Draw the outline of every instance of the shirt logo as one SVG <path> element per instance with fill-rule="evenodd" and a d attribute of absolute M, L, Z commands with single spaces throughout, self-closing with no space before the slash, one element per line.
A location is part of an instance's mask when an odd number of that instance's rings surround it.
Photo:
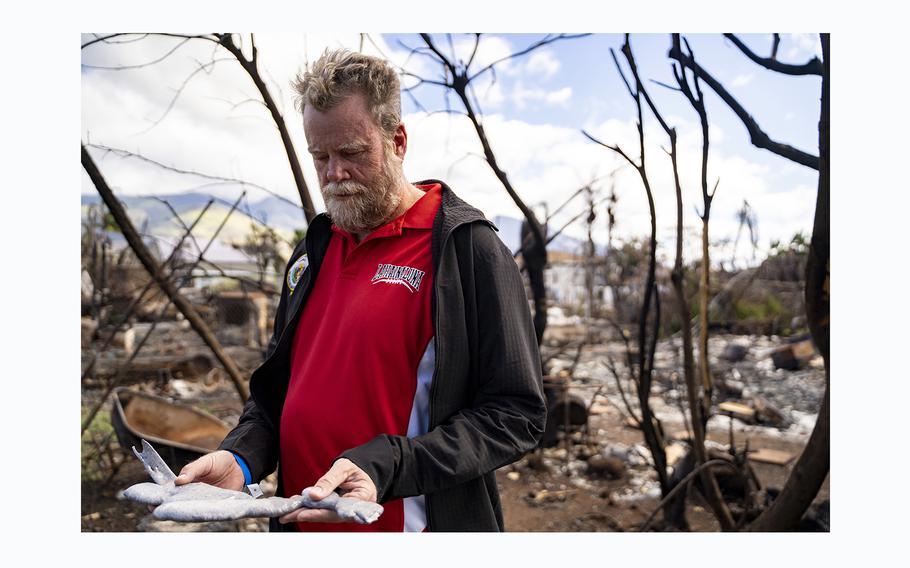
<path fill-rule="evenodd" d="M 290 290 L 290 294 L 293 293 L 308 265 L 308 259 L 307 254 L 303 254 L 292 266 L 288 272 L 287 277 L 287 284 Z"/>
<path fill-rule="evenodd" d="M 377 270 L 371 281 L 372 286 L 378 283 L 400 284 L 404 286 L 412 293 L 419 291 L 420 284 L 426 272 L 411 267 L 388 264 L 378 264 Z"/>

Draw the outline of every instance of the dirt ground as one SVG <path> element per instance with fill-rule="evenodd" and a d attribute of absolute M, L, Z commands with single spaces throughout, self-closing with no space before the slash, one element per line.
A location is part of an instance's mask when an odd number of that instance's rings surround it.
<path fill-rule="evenodd" d="M 497 471 L 506 530 L 516 532 L 636 531 L 659 503 L 659 488 L 639 431 L 628 426 L 619 396 L 608 381 L 598 403 L 592 403 L 588 426 L 587 445 L 575 444 L 569 453 L 561 445 L 524 458 Z M 794 458 L 785 465 L 751 462 L 761 487 L 781 488 L 808 439 L 824 386 L 824 373 L 810 369 L 791 373 L 772 369 L 764 352 L 755 347 L 745 361 L 732 365 L 712 357 L 715 373 L 746 392 L 761 394 L 776 405 L 788 419 L 779 426 L 748 424 L 717 414 L 710 419 L 708 435 L 709 445 L 721 452 L 729 445 L 731 425 L 736 447 L 741 450 L 748 440 L 750 450 L 766 449 L 790 452 Z M 120 449 L 115 437 L 108 433 L 117 469 L 112 475 L 109 460 L 92 469 L 83 463 L 81 531 L 127 532 L 138 531 L 263 531 L 267 525 L 261 518 L 228 523 L 175 524 L 156 521 L 144 506 L 117 498 L 119 492 L 133 484 L 149 480 L 138 460 Z M 190 380 L 148 381 L 132 386 L 207 410 L 230 425 L 236 424 L 242 405 L 227 379 L 208 385 Z M 679 394 L 671 372 L 658 374 L 654 399 L 655 410 L 670 438 L 684 429 L 678 404 Z M 579 450 L 585 449 L 588 455 L 624 455 L 624 474 L 619 480 L 593 476 Z M 696 491 L 691 491 L 686 515 L 691 531 L 718 531 L 719 525 Z M 600 348 L 585 354 L 578 366 L 578 376 L 601 377 L 606 371 L 597 362 L 605 357 Z M 257 352 L 236 352 L 245 372 L 250 372 L 257 362 Z M 668 343 L 658 350 L 658 360 L 665 360 L 664 368 L 673 369 L 672 345 Z M 83 388 L 83 408 L 90 407 L 100 394 L 97 389 Z M 831 499 L 828 479 L 814 501 L 818 505 Z M 718 338 L 711 350 L 719 352 L 731 338 Z M 682 444 L 675 444 L 676 453 L 669 461 L 671 466 L 680 457 Z M 576 434 L 576 443 L 584 441 Z M 110 411 L 109 401 L 103 408 Z"/>
<path fill-rule="evenodd" d="M 512 532 L 611 532 L 636 530 L 655 508 L 659 499 L 643 494 L 626 496 L 632 478 L 655 478 L 648 466 L 631 469 L 625 479 L 603 479 L 591 477 L 581 471 L 568 468 L 561 447 L 544 451 L 549 468 L 544 471 L 530 467 L 528 456 L 497 471 L 497 478 L 501 495 L 506 530 Z M 110 483 L 103 487 L 98 483 L 82 482 L 82 530 L 86 532 L 183 531 L 266 531 L 266 523 L 260 519 L 225 523 L 176 524 L 155 522 L 145 506 L 117 498 L 117 493 L 130 485 L 148 480 L 142 466 L 134 457 L 124 458 L 120 468 Z M 602 430 L 601 440 L 631 445 L 641 443 L 641 432 L 624 425 L 622 417 L 617 411 L 592 416 L 591 431 Z M 718 531 L 719 524 L 698 494 L 689 500 L 686 516 L 692 531 Z M 784 466 L 752 462 L 762 486 L 782 487 L 796 459 Z M 794 441 L 775 436 L 749 435 L 750 448 L 765 448 L 793 452 L 797 457 L 806 441 Z M 209 401 L 208 406 L 224 415 L 234 412 L 228 392 L 223 403 Z M 724 445 L 729 437 L 719 430 L 711 430 L 708 439 Z M 819 503 L 829 499 L 829 482 L 827 479 L 815 501 Z M 739 448 L 746 440 L 737 433 L 736 443 Z"/>
<path fill-rule="evenodd" d="M 652 514 L 660 499 L 644 495 L 637 499 L 625 499 L 621 497 L 628 487 L 631 476 L 624 479 L 600 479 L 568 474 L 553 467 L 550 471 L 542 472 L 529 467 L 527 457 L 501 469 L 496 473 L 503 505 L 505 528 L 511 532 L 604 532 L 635 531 Z M 694 497 L 689 500 L 686 515 L 691 531 L 702 532 L 720 531 L 719 524 L 701 496 L 694 492 Z M 593 423 L 604 429 L 611 441 L 629 444 L 641 443 L 641 432 L 622 425 L 622 419 L 616 416 L 594 417 Z M 752 462 L 752 466 L 763 487 L 782 487 L 795 463 L 795 459 L 785 466 Z M 792 452 L 798 457 L 806 442 L 791 441 L 772 436 L 753 436 L 749 438 L 751 448 L 764 448 Z M 826 480 L 814 502 L 820 503 L 829 499 L 829 480 Z M 708 439 L 720 443 L 726 443 L 728 438 L 718 431 L 711 431 Z M 640 468 L 646 477 L 657 477 L 646 468 Z M 746 441 L 738 436 L 736 442 L 739 448 Z M 584 484 L 577 482 L 583 478 Z"/>

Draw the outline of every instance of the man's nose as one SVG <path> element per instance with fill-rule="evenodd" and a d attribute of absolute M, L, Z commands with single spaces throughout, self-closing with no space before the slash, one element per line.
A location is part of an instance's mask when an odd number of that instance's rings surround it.
<path fill-rule="evenodd" d="M 326 175 L 327 181 L 332 182 L 338 182 L 346 180 L 351 177 L 343 160 L 335 158 L 329 158 L 327 166 Z"/>

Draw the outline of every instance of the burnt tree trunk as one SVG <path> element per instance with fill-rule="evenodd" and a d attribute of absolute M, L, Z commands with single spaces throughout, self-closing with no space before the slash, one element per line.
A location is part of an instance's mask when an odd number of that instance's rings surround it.
<path fill-rule="evenodd" d="M 234 43 L 232 34 L 218 34 L 217 36 L 221 45 L 233 55 L 250 77 L 262 97 L 264 104 L 269 111 L 279 131 L 300 198 L 307 224 L 311 222 L 316 213 L 301 167 L 295 148 L 289 134 L 286 123 L 271 94 L 262 78 L 258 68 L 258 50 L 253 42 L 252 47 L 252 57 L 248 60 L 242 53 L 239 46 Z"/>
<path fill-rule="evenodd" d="M 809 331 L 825 363 L 826 390 L 819 415 L 809 441 L 782 490 L 775 500 L 749 527 L 749 531 L 785 531 L 794 529 L 820 489 L 830 470 L 830 354 L 829 350 L 830 318 L 830 290 L 829 286 L 830 230 L 829 196 L 830 170 L 830 34 L 821 34 L 823 62 L 819 132 L 819 179 L 813 230 L 806 267 L 806 283 L 805 296 Z"/>
<path fill-rule="evenodd" d="M 543 270 L 547 262 L 546 239 L 543 227 L 529 207 L 522 200 L 512 186 L 505 172 L 499 167 L 482 125 L 478 119 L 468 98 L 464 87 L 457 83 L 454 89 L 461 100 L 481 142 L 486 160 L 493 171 L 522 213 L 533 237 L 533 241 L 530 247 L 523 249 L 523 257 L 527 266 L 533 297 L 535 334 L 540 345 L 547 325 L 547 309 L 546 292 L 543 279 Z"/>
<path fill-rule="evenodd" d="M 483 126 L 466 92 L 471 80 L 468 76 L 469 61 L 460 71 L 456 64 L 442 53 L 435 45 L 428 33 L 419 34 L 432 53 L 436 55 L 445 68 L 446 76 L 451 80 L 442 85 L 453 90 L 462 103 L 481 143 L 486 161 L 524 217 L 533 239 L 532 243 L 529 247 L 522 246 L 522 254 L 528 269 L 529 279 L 533 297 L 535 334 L 540 345 L 547 323 L 547 312 L 546 291 L 543 279 L 543 270 L 547 262 L 545 229 L 531 210 L 522 200 L 510 182 L 506 173 L 500 168 L 490 145 Z"/>
<path fill-rule="evenodd" d="M 693 431 L 692 449 L 698 466 L 704 464 L 707 460 L 705 445 L 705 428 L 707 420 L 698 395 L 698 382 L 696 378 L 693 351 L 693 339 L 689 323 L 690 309 L 684 286 L 685 275 L 682 258 L 682 231 L 683 227 L 682 196 L 678 173 L 676 147 L 676 134 L 674 129 L 671 135 L 671 158 L 673 167 L 677 201 L 677 231 L 676 254 L 674 268 L 671 274 L 671 279 L 677 298 L 678 310 L 682 328 L 684 373 L 689 409 Z M 722 530 L 727 531 L 733 530 L 735 526 L 729 509 L 724 502 L 717 482 L 710 469 L 704 468 L 700 474 L 706 498 L 721 526 Z"/>
<path fill-rule="evenodd" d="M 533 302 L 535 307 L 533 320 L 536 338 L 539 345 L 542 344 L 544 332 L 547 324 L 546 295 L 544 272 L 547 262 L 546 249 L 541 249 L 533 238 L 533 234 L 526 219 L 521 226 L 521 238 L 523 245 L 528 234 L 532 236 L 531 243 L 524 246 L 521 250 L 522 257 L 527 271 Z M 543 227 L 544 237 L 546 234 L 546 227 Z"/>

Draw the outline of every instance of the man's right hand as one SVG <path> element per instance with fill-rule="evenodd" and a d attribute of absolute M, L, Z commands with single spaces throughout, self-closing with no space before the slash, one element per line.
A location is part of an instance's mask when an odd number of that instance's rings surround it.
<path fill-rule="evenodd" d="M 175 485 L 181 485 L 193 482 L 200 482 L 227 489 L 240 491 L 244 486 L 244 474 L 234 457 L 229 451 L 220 450 L 205 455 L 183 467 L 175 481 Z"/>

